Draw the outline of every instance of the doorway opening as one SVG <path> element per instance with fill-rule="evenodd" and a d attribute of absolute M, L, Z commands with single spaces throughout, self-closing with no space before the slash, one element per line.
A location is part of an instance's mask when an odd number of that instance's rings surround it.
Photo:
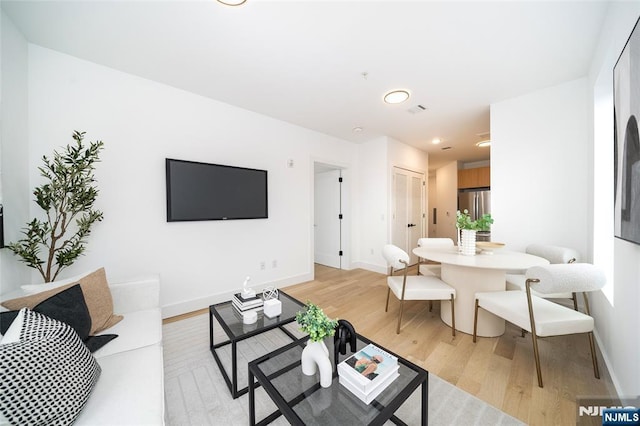
<path fill-rule="evenodd" d="M 346 204 L 345 169 L 339 166 L 314 161 L 313 233 L 313 263 L 340 269 L 344 269 L 348 266 L 346 244 L 348 229 L 346 222 L 345 208 Z"/>

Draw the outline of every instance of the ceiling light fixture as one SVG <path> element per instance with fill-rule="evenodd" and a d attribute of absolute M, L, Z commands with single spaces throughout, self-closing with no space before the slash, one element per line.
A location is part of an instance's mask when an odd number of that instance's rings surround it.
<path fill-rule="evenodd" d="M 389 92 L 384 95 L 384 102 L 390 104 L 398 104 L 403 102 L 410 98 L 410 93 L 406 90 L 394 90 Z"/>
<path fill-rule="evenodd" d="M 229 6 L 239 6 L 245 3 L 247 1 L 245 0 L 216 0 L 220 3 Z"/>
<path fill-rule="evenodd" d="M 477 147 L 481 147 L 481 148 L 485 147 L 489 147 L 491 144 L 491 140 L 484 140 L 477 143 L 476 144 Z"/>
<path fill-rule="evenodd" d="M 431 141 L 433 142 L 431 143 L 436 145 L 441 143 L 443 141 L 439 138 L 435 138 Z"/>
<path fill-rule="evenodd" d="M 355 133 L 361 133 L 363 130 L 363 128 L 358 126 L 356 127 L 355 127 L 351 130 Z"/>

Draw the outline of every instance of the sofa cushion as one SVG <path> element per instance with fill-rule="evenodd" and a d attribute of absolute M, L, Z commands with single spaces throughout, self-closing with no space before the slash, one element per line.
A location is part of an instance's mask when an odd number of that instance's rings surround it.
<path fill-rule="evenodd" d="M 71 424 L 85 405 L 100 375 L 101 370 L 99 365 L 75 332 L 69 325 L 28 309 L 25 309 L 10 328 L 20 327 L 19 340 L 13 342 L 0 344 L 0 411 L 12 424 Z"/>
<path fill-rule="evenodd" d="M 164 425 L 164 396 L 162 347 L 156 345 L 103 357 L 98 360 L 102 368 L 102 375 L 86 405 L 73 425 L 89 425 L 93 426 L 106 425 Z"/>
<path fill-rule="evenodd" d="M 161 310 L 157 308 L 128 313 L 125 315 L 123 320 L 110 329 L 109 332 L 117 334 L 118 338 L 94 352 L 94 356 L 99 359 L 106 356 L 117 353 L 131 350 L 151 345 L 160 345 L 162 341 L 162 325 Z"/>
<path fill-rule="evenodd" d="M 65 323 L 72 327 L 91 352 L 95 351 L 118 336 L 114 334 L 99 336 L 90 336 L 89 333 L 91 326 L 91 319 L 83 294 L 80 284 L 75 284 L 43 301 L 34 307 L 33 311 L 41 313 L 49 317 Z M 0 313 L 0 333 L 4 333 L 13 320 L 18 311 L 9 311 Z"/>
<path fill-rule="evenodd" d="M 90 334 L 93 335 L 110 327 L 122 320 L 122 315 L 114 315 L 113 310 L 113 302 L 106 278 L 106 274 L 103 267 L 78 280 L 80 285 L 91 317 L 91 325 Z M 1 304 L 8 309 L 17 310 L 25 307 L 32 309 L 38 304 L 56 294 L 59 293 L 76 284 L 72 283 L 49 290 L 31 295 L 5 301 Z"/>

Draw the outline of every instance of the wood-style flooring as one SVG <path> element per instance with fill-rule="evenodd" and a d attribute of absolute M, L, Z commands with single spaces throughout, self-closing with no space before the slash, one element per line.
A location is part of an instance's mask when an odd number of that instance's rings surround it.
<path fill-rule="evenodd" d="M 439 303 L 434 302 L 433 310 L 429 313 L 429 302 L 414 301 L 405 303 L 401 334 L 395 334 L 399 303 L 391 294 L 389 313 L 384 311 L 387 293 L 386 276 L 359 269 L 347 271 L 316 265 L 314 280 L 281 289 L 302 302 L 309 300 L 321 306 L 329 316 L 349 320 L 358 332 L 428 370 L 443 379 L 517 418 L 532 425 L 570 425 L 576 423 L 576 396 L 615 396 L 615 390 L 601 355 L 599 361 L 601 380 L 594 378 L 587 335 L 564 336 L 541 339 L 540 348 L 544 388 L 538 388 L 530 335 L 521 338 L 519 329 L 508 323 L 504 336 L 493 338 L 478 338 L 478 343 L 473 343 L 472 336 L 461 332 L 452 337 L 450 328 L 441 321 L 439 315 Z"/>

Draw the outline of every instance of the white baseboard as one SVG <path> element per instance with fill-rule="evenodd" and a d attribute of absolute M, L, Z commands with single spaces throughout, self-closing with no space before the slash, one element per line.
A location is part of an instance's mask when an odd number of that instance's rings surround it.
<path fill-rule="evenodd" d="M 594 330 L 594 335 L 596 342 L 608 371 L 617 394 L 620 396 L 625 396 L 622 391 L 620 384 L 616 376 L 615 371 L 606 352 L 604 352 L 604 345 L 598 334 L 597 330 Z"/>
<path fill-rule="evenodd" d="M 365 262 L 353 262 L 351 266 L 352 266 L 352 269 L 357 269 L 357 268 L 366 270 L 383 274 L 385 275 L 389 273 L 387 267 L 379 265 L 367 263 Z"/>
<path fill-rule="evenodd" d="M 185 314 L 207 308 L 211 305 L 231 300 L 232 295 L 240 290 L 232 290 L 183 301 L 165 305 L 162 306 L 162 317 L 163 319 Z M 271 282 L 261 284 L 259 287 L 273 286 L 277 288 L 280 288 L 313 280 L 313 273 L 306 274 L 285 278 Z M 256 288 L 257 292 L 260 289 Z"/>

